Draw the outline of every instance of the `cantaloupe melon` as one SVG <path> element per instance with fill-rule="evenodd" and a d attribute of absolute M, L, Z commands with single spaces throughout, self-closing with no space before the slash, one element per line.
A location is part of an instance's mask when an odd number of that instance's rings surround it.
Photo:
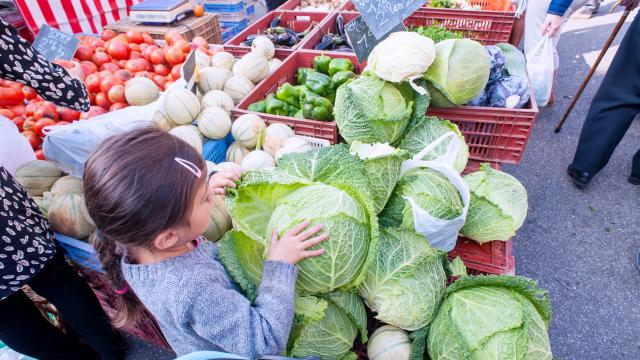
<path fill-rule="evenodd" d="M 271 168 L 275 167 L 276 165 L 274 158 L 270 154 L 263 150 L 254 150 L 247 154 L 242 160 L 241 165 L 243 172 Z"/>
<path fill-rule="evenodd" d="M 202 139 L 201 134 L 196 126 L 192 125 L 184 125 L 173 128 L 169 132 L 169 133 L 181 139 L 189 144 L 200 154 L 202 153 L 203 143 Z"/>
<path fill-rule="evenodd" d="M 79 178 L 69 175 L 60 178 L 54 183 L 50 190 L 50 194 L 55 197 L 63 195 L 72 194 L 83 194 L 83 179 Z"/>
<path fill-rule="evenodd" d="M 214 198 L 214 205 L 211 211 L 209 224 L 204 234 L 205 238 L 211 241 L 215 242 L 222 238 L 226 232 L 230 230 L 232 226 L 232 222 L 225 205 L 224 196 L 216 195 Z"/>
<path fill-rule="evenodd" d="M 227 52 L 222 52 L 215 54 L 211 59 L 211 65 L 212 67 L 221 68 L 225 68 L 229 70 L 231 70 L 232 69 L 235 62 L 235 57 L 231 54 Z"/>
<path fill-rule="evenodd" d="M 157 110 L 154 114 L 151 120 L 154 126 L 164 131 L 168 131 L 177 125 L 173 124 L 162 110 Z"/>
<path fill-rule="evenodd" d="M 198 127 L 199 131 L 206 137 L 210 139 L 219 140 L 225 138 L 231 130 L 232 123 L 230 117 L 223 109 L 216 107 L 209 107 L 200 113 L 197 119 Z"/>
<path fill-rule="evenodd" d="M 225 85 L 224 90 L 233 100 L 235 104 L 239 103 L 243 99 L 246 97 L 255 86 L 248 78 L 242 75 L 234 75 L 227 81 Z"/>
<path fill-rule="evenodd" d="M 251 150 L 247 149 L 241 144 L 236 141 L 231 144 L 228 149 L 226 153 L 226 159 L 228 162 L 232 162 L 240 165 L 243 159 Z"/>
<path fill-rule="evenodd" d="M 263 147 L 265 151 L 274 156 L 277 150 L 281 148 L 286 140 L 295 135 L 294 131 L 286 125 L 279 123 L 275 123 L 268 126 L 265 131 Z"/>
<path fill-rule="evenodd" d="M 231 115 L 231 112 L 234 106 L 234 101 L 226 92 L 218 90 L 214 90 L 209 92 L 204 95 L 201 101 L 202 109 L 205 109 L 211 107 L 217 107 L 221 108 L 227 112 L 227 114 Z"/>
<path fill-rule="evenodd" d="M 236 142 L 247 148 L 253 148 L 256 146 L 260 132 L 266 128 L 265 122 L 258 116 L 254 114 L 245 114 L 235 120 L 232 125 L 231 133 Z"/>
<path fill-rule="evenodd" d="M 14 177 L 18 183 L 24 187 L 28 195 L 32 196 L 41 195 L 45 192 L 50 190 L 52 186 L 62 175 L 62 171 L 52 162 L 45 160 L 33 160 L 23 164 L 17 169 Z"/>
<path fill-rule="evenodd" d="M 412 344 L 410 339 L 406 332 L 401 329 L 394 326 L 386 325 L 376 329 L 369 339 L 367 346 L 367 353 L 369 360 L 408 360 L 410 357 L 412 348 Z"/>
<path fill-rule="evenodd" d="M 82 239 L 88 236 L 95 230 L 95 226 L 92 221 L 85 206 L 84 197 L 82 194 L 68 194 L 55 197 L 49 208 L 48 215 L 48 219 L 54 231 L 78 239 Z"/>
<path fill-rule="evenodd" d="M 233 64 L 233 75 L 241 75 L 246 77 L 250 81 L 255 84 L 257 84 L 269 75 L 269 61 L 259 54 L 249 53 Z"/>
<path fill-rule="evenodd" d="M 272 41 L 268 37 L 264 36 L 258 36 L 253 40 L 252 45 L 252 52 L 260 55 L 267 60 L 271 60 L 274 56 L 275 52 L 275 47 Z"/>
<path fill-rule="evenodd" d="M 189 124 L 196 119 L 200 112 L 200 102 L 195 94 L 186 89 L 180 88 L 176 88 L 169 91 L 164 98 L 164 112 L 170 121 L 178 125 L 182 125 Z"/>
<path fill-rule="evenodd" d="M 308 141 L 303 138 L 296 136 L 289 138 L 285 140 L 282 147 L 276 151 L 275 156 L 276 161 L 286 154 L 295 153 L 301 153 L 313 150 L 312 145 Z"/>
<path fill-rule="evenodd" d="M 139 106 L 146 105 L 158 99 L 159 97 L 159 88 L 151 79 L 144 77 L 135 77 L 129 80 L 128 80 L 125 86 L 125 98 L 129 104 Z"/>
<path fill-rule="evenodd" d="M 221 162 L 223 163 L 216 164 L 213 168 L 218 171 L 233 172 L 242 173 L 242 167 L 238 163 L 232 162 Z"/>
<path fill-rule="evenodd" d="M 201 69 L 198 75 L 198 87 L 201 92 L 205 94 L 213 90 L 220 90 L 224 89 L 226 82 L 231 78 L 232 74 L 228 69 L 224 68 L 219 68 L 209 67 L 207 68 Z"/>

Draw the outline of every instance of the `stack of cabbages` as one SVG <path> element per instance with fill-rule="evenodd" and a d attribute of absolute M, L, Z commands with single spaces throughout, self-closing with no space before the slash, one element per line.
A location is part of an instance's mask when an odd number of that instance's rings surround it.
<path fill-rule="evenodd" d="M 272 228 L 282 234 L 305 219 L 323 225 L 330 238 L 318 246 L 325 249 L 324 255 L 300 261 L 296 288 L 295 319 L 286 354 L 293 357 L 319 356 L 323 359 L 355 359 L 354 342 L 368 343 L 369 357 L 377 359 L 423 359 L 428 355 L 431 359 L 552 359 L 546 328 L 551 314 L 548 294 L 529 279 L 511 276 L 462 276 L 447 288 L 447 278 L 460 274 L 460 267 L 450 264 L 445 253 L 432 247 L 429 240 L 415 231 L 409 197 L 433 216 L 444 219 L 459 216 L 462 201 L 457 189 L 444 176 L 429 168 L 418 168 L 401 175 L 402 164 L 442 135 L 451 132 L 465 142 L 456 126 L 448 121 L 425 116 L 430 99 L 423 76 L 437 56 L 433 42 L 415 33 L 397 32 L 379 44 L 369 58 L 369 67 L 364 75 L 338 88 L 334 114 L 342 136 L 348 143 L 282 156 L 276 168 L 246 172 L 238 188 L 227 196 L 226 203 L 235 227 L 219 242 L 218 256 L 241 289 L 251 299 L 255 300 Z M 527 207 L 526 190 L 514 177 L 483 165 L 481 170 L 465 177 L 472 194 L 468 216 L 462 234 L 477 241 L 508 240 L 523 223 Z M 460 173 L 467 165 L 468 149 L 465 145 L 456 155 L 453 165 Z M 368 328 L 368 314 L 389 325 L 378 329 Z M 434 157 L 445 152 L 448 144 L 444 142 L 430 156 Z"/>

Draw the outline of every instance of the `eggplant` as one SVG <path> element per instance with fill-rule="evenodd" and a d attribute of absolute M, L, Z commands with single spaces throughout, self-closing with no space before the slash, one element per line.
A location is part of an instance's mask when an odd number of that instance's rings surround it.
<path fill-rule="evenodd" d="M 324 35 L 320 43 L 319 43 L 315 45 L 314 49 L 319 50 L 326 50 L 331 48 L 335 45 L 333 39 L 330 35 Z"/>
<path fill-rule="evenodd" d="M 344 19 L 342 15 L 343 14 L 339 14 L 337 18 L 337 26 L 338 34 L 343 37 L 345 36 L 344 25 Z"/>
<path fill-rule="evenodd" d="M 275 45 L 286 46 L 291 46 L 293 45 L 289 45 L 293 39 L 295 46 L 295 41 L 297 40 L 290 35 L 290 34 L 285 32 L 276 36 L 273 41 Z"/>
<path fill-rule="evenodd" d="M 272 28 L 278 27 L 280 26 L 281 18 L 279 17 L 274 17 L 271 22 L 269 27 Z"/>

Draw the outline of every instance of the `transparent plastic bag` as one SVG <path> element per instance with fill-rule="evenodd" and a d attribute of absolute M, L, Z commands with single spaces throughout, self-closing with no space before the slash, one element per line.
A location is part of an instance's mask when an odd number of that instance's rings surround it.
<path fill-rule="evenodd" d="M 424 209 L 417 204 L 415 200 L 409 197 L 404 198 L 411 204 L 414 220 L 415 231 L 420 234 L 426 237 L 432 246 L 446 252 L 452 251 L 456 244 L 459 232 L 465 222 L 470 202 L 470 190 L 458 172 L 452 167 L 457 154 L 461 146 L 461 142 L 455 133 L 448 132 L 437 139 L 420 152 L 411 159 L 403 162 L 401 174 L 405 174 L 410 170 L 418 167 L 431 169 L 440 173 L 446 177 L 459 192 L 464 206 L 460 216 L 451 220 L 440 219 L 432 216 Z M 422 159 L 437 148 L 441 143 L 449 140 L 447 152 L 434 160 L 426 161 Z"/>
<path fill-rule="evenodd" d="M 0 164 L 13 176 L 18 167 L 24 163 L 29 161 L 36 160 L 34 152 L 31 146 L 25 137 L 21 135 L 16 125 L 10 120 L 0 115 Z"/>
<path fill-rule="evenodd" d="M 526 66 L 530 81 L 535 93 L 536 100 L 539 106 L 546 106 L 551 95 L 552 87 L 554 80 L 555 65 L 554 54 L 554 48 L 553 39 L 545 35 L 532 50 L 526 54 L 527 66 Z"/>

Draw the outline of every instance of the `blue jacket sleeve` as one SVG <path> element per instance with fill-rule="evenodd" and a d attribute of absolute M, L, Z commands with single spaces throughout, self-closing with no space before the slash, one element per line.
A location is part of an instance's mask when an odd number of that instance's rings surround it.
<path fill-rule="evenodd" d="M 548 11 L 549 14 L 555 14 L 553 15 L 563 16 L 566 11 L 570 6 L 571 5 L 573 0 L 552 0 L 549 6 Z"/>

